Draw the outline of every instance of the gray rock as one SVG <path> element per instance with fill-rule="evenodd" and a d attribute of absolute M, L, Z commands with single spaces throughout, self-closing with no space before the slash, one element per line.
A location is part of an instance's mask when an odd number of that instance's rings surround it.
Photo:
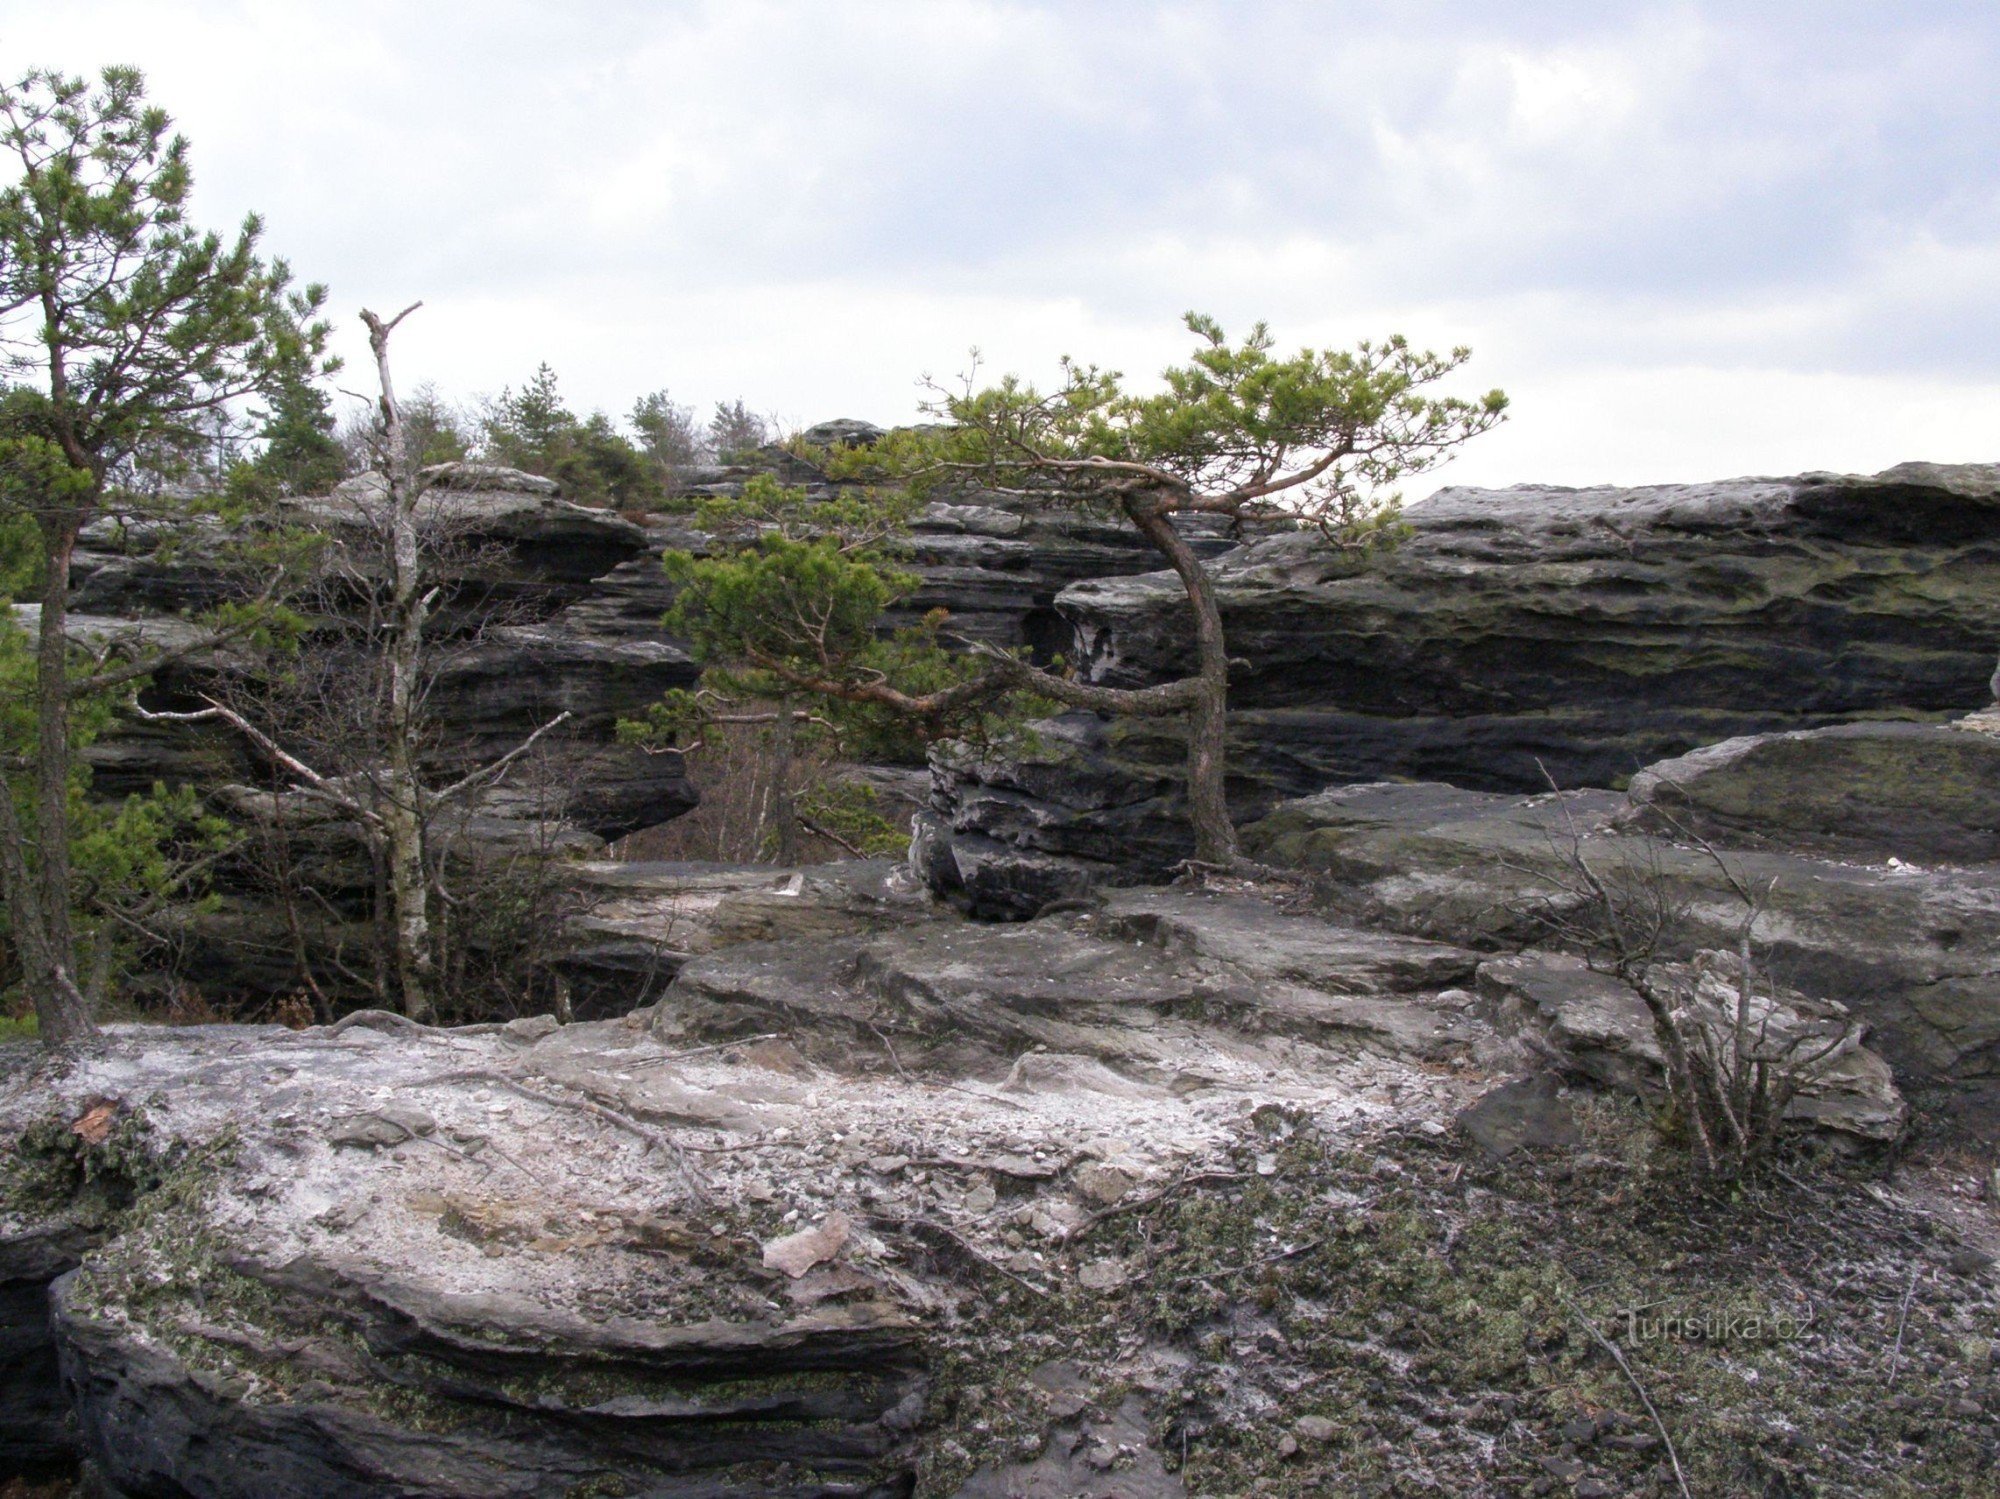
<path fill-rule="evenodd" d="M 1865 722 L 1808 731 L 1735 738 L 1647 767 L 1632 778 L 1630 793 L 1641 823 L 1672 833 L 1685 829 L 1723 845 L 1771 847 L 1879 862 L 1893 857 L 1907 863 L 1967 863 L 2000 860 L 2000 736 L 1948 726 Z"/>
<path fill-rule="evenodd" d="M 957 1490 L 954 1499 L 1178 1499 L 1186 1492 L 1178 1474 L 1168 1472 L 1153 1439 L 1146 1411 L 1136 1398 L 1127 1398 L 1109 1421 L 1094 1423 L 1081 1441 L 1056 1443 L 1034 1460 L 982 1469 Z"/>
<path fill-rule="evenodd" d="M 1580 1131 L 1560 1080 L 1546 1072 L 1515 1079 L 1491 1090 L 1459 1115 L 1459 1121 L 1476 1144 L 1491 1158 L 1500 1159 L 1522 1149 L 1573 1149 L 1581 1143 Z"/>
<path fill-rule="evenodd" d="M 790 870 L 773 866 L 601 860 L 576 863 L 568 871 L 585 909 L 571 924 L 573 946 L 560 963 L 575 992 L 577 1013 L 584 1018 L 624 1014 L 656 998 L 690 957 L 749 942 L 845 935 L 939 918 L 943 908 L 900 861 L 874 858 Z"/>
<path fill-rule="evenodd" d="M 95 1237 L 78 1226 L 57 1222 L 12 1231 L 0 1236 L 0 1473 L 31 1474 L 70 1463 L 76 1455 L 76 1434 L 68 1400 L 60 1384 L 55 1343 L 49 1326 L 48 1301 L 50 1283 L 75 1268 Z"/>
<path fill-rule="evenodd" d="M 1664 1054 L 1645 1004 L 1629 986 L 1585 968 L 1580 958 L 1531 954 L 1491 960 L 1480 967 L 1479 986 L 1502 1033 L 1515 1034 L 1527 1027 L 1576 1070 L 1603 1083 L 1643 1096 L 1659 1096 L 1666 1086 Z M 1750 1019 L 1769 1048 L 1817 1059 L 1802 1068 L 1801 1089 L 1787 1109 L 1787 1118 L 1870 1140 L 1891 1141 L 1902 1135 L 1909 1113 L 1886 1062 L 1862 1045 L 1863 1032 L 1849 1020 L 1842 1007 L 1809 1001 L 1792 990 L 1753 991 Z M 1707 1029 L 1717 1053 L 1726 1056 L 1736 1001 L 1736 960 L 1729 954 L 1699 951 L 1691 962 L 1657 964 L 1656 977 L 1681 995 L 1684 1013 Z"/>
<path fill-rule="evenodd" d="M 1565 851 L 1574 836 L 1596 868 L 1655 879 L 1682 918 L 1669 934 L 1665 956 L 1686 961 L 1702 948 L 1733 947 L 1744 909 L 1710 854 L 1653 837 L 1631 826 L 1631 803 L 1614 792 L 1567 793 L 1560 797 L 1471 796 L 1455 788 L 1381 783 L 1339 788 L 1288 803 L 1245 833 L 1254 856 L 1328 874 L 1336 904 L 1357 916 L 1415 934 L 1491 946 L 1532 947 L 1551 940 L 1546 914 L 1566 881 Z M 1898 1084 L 1913 1099 L 1978 1121 L 2000 1108 L 2000 1014 L 1989 976 L 2000 961 L 2000 877 L 1989 869 L 1875 868 L 1760 849 L 1728 852 L 1730 868 L 1765 900 L 1758 945 L 1766 966 L 1799 992 L 1848 1006 L 1869 1028 L 1869 1044 L 1894 1067 Z M 1607 1078 L 1632 1086 L 1639 1076 L 1627 1068 L 1650 1044 L 1644 1019 L 1590 976 L 1543 966 L 1535 983 L 1548 1002 L 1533 1005 L 1572 1034 L 1553 1043 L 1595 1053 Z"/>
<path fill-rule="evenodd" d="M 1859 717 L 1937 719 L 1988 700 L 2000 604 L 2000 467 L 1907 465 L 1867 479 L 1823 474 L 1641 489 L 1446 491 L 1408 511 L 1409 540 L 1368 560 L 1331 552 L 1309 533 L 1255 539 L 1212 564 L 1232 652 L 1231 802 L 1241 822 L 1330 784 L 1393 777 L 1493 790 L 1538 791 L 1546 768 L 1562 785 L 1616 785 L 1648 764 L 1731 736 L 1812 728 Z M 951 838 L 990 838 L 1021 857 L 1065 860 L 1112 883 L 1155 879 L 1191 851 L 1183 794 L 1183 748 L 1170 724 L 1087 725 L 1071 718 L 1043 729 L 1032 751 L 979 757 L 948 750 L 937 758 L 938 810 Z M 1105 685 L 1136 686 L 1178 675 L 1190 653 L 1185 596 L 1173 575 L 1156 571 L 1080 581 L 1057 598 L 1086 676 Z M 1005 886 L 1004 853 L 983 855 L 982 883 Z"/>
<path fill-rule="evenodd" d="M 378 1109 L 337 1119 L 328 1130 L 326 1138 L 332 1145 L 370 1148 L 387 1147 L 432 1134 L 436 1127 L 435 1121 L 422 1110 L 390 1105 Z"/>
<path fill-rule="evenodd" d="M 816 447 L 851 446 L 871 446 L 886 435 L 883 428 L 864 420 L 852 418 L 839 418 L 816 424 L 800 433 L 800 440 L 807 445 Z"/>
<path fill-rule="evenodd" d="M 83 1450 L 121 1491 L 202 1493 L 222 1499 L 314 1499 L 327 1494 L 388 1497 L 399 1494 L 532 1499 L 618 1478 L 660 1497 L 889 1495 L 896 1486 L 868 1484 L 865 1471 L 895 1443 L 880 1421 L 916 1384 L 905 1331 L 870 1327 L 845 1309 L 807 1313 L 769 1330 L 666 1329 L 556 1318 L 504 1297 L 455 1298 L 295 1265 L 262 1275 L 278 1302 L 401 1357 L 407 1395 L 460 1414 L 450 1430 L 418 1430 L 356 1404 L 348 1386 L 366 1372 L 334 1335 L 268 1350 L 323 1377 L 288 1401 L 252 1403 L 230 1382 L 205 1375 L 125 1322 L 94 1315 L 69 1275 L 54 1287 L 54 1321 L 64 1383 L 76 1407 Z M 677 1381 L 692 1394 L 665 1397 L 569 1395 L 565 1383 L 594 1368 L 609 1382 Z M 854 1475 L 860 1483 L 717 1481 L 714 1470 L 777 1463 Z M 733 1369 L 771 1393 L 701 1389 L 703 1371 Z M 856 1376 L 848 1388 L 827 1389 L 826 1374 L 846 1369 Z"/>

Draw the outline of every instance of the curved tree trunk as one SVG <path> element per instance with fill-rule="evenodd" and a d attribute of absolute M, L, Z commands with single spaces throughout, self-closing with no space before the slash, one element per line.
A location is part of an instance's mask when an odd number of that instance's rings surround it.
<path fill-rule="evenodd" d="M 1226 754 L 1228 659 L 1219 603 L 1210 578 L 1185 538 L 1172 526 L 1165 508 L 1135 496 L 1122 502 L 1128 518 L 1165 557 L 1184 585 L 1193 619 L 1197 661 L 1192 698 L 1188 708 L 1188 790 L 1191 818 L 1196 836 L 1196 860 L 1226 866 L 1241 856 L 1226 797 Z"/>

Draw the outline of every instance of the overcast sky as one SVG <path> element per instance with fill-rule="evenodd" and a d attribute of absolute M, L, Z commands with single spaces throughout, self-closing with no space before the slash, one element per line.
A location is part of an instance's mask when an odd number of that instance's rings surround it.
<path fill-rule="evenodd" d="M 2000 5 L 1993 0 L 1620 3 L 1616 0 L 1240 0 L 1211 4 L 890 0 L 802 3 L 551 0 L 270 0 L 0 0 L 3 71 L 134 62 L 192 140 L 199 218 L 220 226 L 260 210 L 269 248 L 330 287 L 352 385 L 360 385 L 356 308 L 427 303 L 398 336 L 398 375 L 463 398 L 519 382 L 547 359 L 575 406 L 619 412 L 660 386 L 693 403 L 739 396 L 799 424 L 837 415 L 907 420 L 922 373 L 954 374 L 977 344 L 989 368 L 1047 378 L 1064 351 L 1141 376 L 1184 353 L 1183 310 L 1210 310 L 1234 330 L 1266 318 L 1282 343 L 1341 344 L 1390 332 L 1475 350 L 1465 389 L 1507 388 L 1515 412 L 1432 483 L 1623 483 L 2000 458 Z"/>

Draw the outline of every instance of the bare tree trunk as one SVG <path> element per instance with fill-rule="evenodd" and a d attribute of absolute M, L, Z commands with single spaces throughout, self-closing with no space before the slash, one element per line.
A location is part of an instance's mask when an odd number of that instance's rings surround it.
<path fill-rule="evenodd" d="M 0 835 L 7 845 L 4 868 L 9 911 L 22 952 L 24 976 L 44 1045 L 62 1046 L 95 1034 L 92 1006 L 80 986 L 71 911 L 69 784 L 73 753 L 70 728 L 66 616 L 72 554 L 81 517 L 67 511 L 43 521 L 46 565 L 37 651 L 36 758 L 33 770 L 34 827 L 31 835 L 16 816 L 10 787 Z"/>
<path fill-rule="evenodd" d="M 401 412 L 393 390 L 388 355 L 389 334 L 413 306 L 386 323 L 368 310 L 362 313 L 378 368 L 386 449 L 388 521 L 391 529 L 391 613 L 388 646 L 388 796 L 384 814 L 395 931 L 397 975 L 405 1014 L 419 1022 L 433 1014 L 434 960 L 425 851 L 425 811 L 416 758 L 415 708 L 428 600 L 423 585 L 416 507 L 420 492 L 406 451 Z"/>
<path fill-rule="evenodd" d="M 784 867 L 796 867 L 800 858 L 798 817 L 792 785 L 795 756 L 795 730 L 794 713 L 789 699 L 781 699 L 772 726 L 771 782 L 772 788 L 771 815 L 775 824 L 774 862 Z"/>
<path fill-rule="evenodd" d="M 1191 816 L 1196 836 L 1196 860 L 1226 866 L 1239 860 L 1240 851 L 1226 796 L 1228 658 L 1219 604 L 1210 578 L 1188 543 L 1171 524 L 1166 511 L 1139 498 L 1128 498 L 1123 504 L 1129 519 L 1167 560 L 1184 585 L 1192 613 L 1197 654 L 1194 694 L 1188 708 L 1188 790 Z"/>

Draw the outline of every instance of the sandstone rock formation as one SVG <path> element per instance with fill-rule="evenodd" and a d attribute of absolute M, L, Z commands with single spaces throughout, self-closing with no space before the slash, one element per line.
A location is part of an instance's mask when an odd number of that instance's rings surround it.
<path fill-rule="evenodd" d="M 1770 800 L 1771 822 L 1706 820 L 1707 848 L 1691 842 L 1689 832 L 1656 822 L 1665 767 L 1643 800 L 1607 791 L 1519 797 L 1424 783 L 1343 786 L 1283 805 L 1246 832 L 1246 844 L 1259 857 L 1327 874 L 1329 899 L 1357 916 L 1403 930 L 1492 948 L 1530 946 L 1549 941 L 1548 904 L 1563 898 L 1571 839 L 1600 868 L 1642 871 L 1681 913 L 1669 955 L 1686 960 L 1703 948 L 1732 947 L 1746 911 L 1718 866 L 1718 857 L 1760 896 L 1765 909 L 1753 931 L 1766 965 L 1792 987 L 1848 1006 L 1872 1027 L 1871 1041 L 1892 1064 L 1906 1091 L 1977 1124 L 2000 1117 L 2000 1011 L 1992 976 L 2000 964 L 2000 866 L 1903 857 L 1925 851 L 1922 807 L 1938 738 L 1970 732 L 1943 728 L 1911 734 L 1892 724 L 1836 734 L 1789 736 L 1774 748 L 1795 784 L 1818 789 Z M 1914 801 L 1909 835 L 1881 821 L 1881 808 L 1900 786 Z M 1877 771 L 1843 798 L 1836 790 L 1858 754 Z M 1829 817 L 1802 828 L 1797 816 L 1816 796 Z M 1758 742 L 1728 758 L 1758 764 Z M 1702 812 L 1702 781 L 1692 779 L 1692 811 Z M 1914 757 L 1907 777 L 1895 755 Z"/>
<path fill-rule="evenodd" d="M 1242 820 L 1327 784 L 1393 777 L 1493 790 L 1541 790 L 1545 771 L 1561 785 L 1617 785 L 1649 763 L 1736 735 L 1817 727 L 1863 717 L 1931 720 L 1983 704 L 2000 622 L 2000 467 L 1910 464 L 1867 479 L 1825 474 L 1625 490 L 1446 490 L 1408 511 L 1409 538 L 1370 559 L 1334 553 L 1308 533 L 1255 540 L 1214 564 L 1232 651 L 1232 796 Z M 1181 808 L 1182 749 L 1162 726 L 1070 717 L 1046 728 L 1033 748 L 1001 756 L 943 755 L 936 764 L 940 821 L 932 846 L 966 836 L 969 891 L 1006 887 L 1005 849 L 1156 875 L 1192 847 Z M 1187 655 L 1185 603 L 1176 579 L 1157 573 L 1076 584 L 1057 599 L 1093 681 L 1132 686 L 1176 674 Z"/>
<path fill-rule="evenodd" d="M 26 1460 L 77 1445 L 115 1492 L 262 1499 L 326 1495 L 545 1496 L 608 1488 L 655 1496 L 905 1494 L 946 1342 L 976 1336 L 993 1298 L 1112 1295 L 1134 1272 L 1089 1241 L 1099 1222 L 1213 1174 L 1226 1183 L 1276 1174 L 1270 1141 L 1306 1122 L 1336 1140 L 1394 1124 L 1439 1140 L 1467 1101 L 1531 1060 L 1493 996 L 1530 984 L 1461 947 L 1285 912 L 1243 896 L 1135 889 L 1088 910 L 1005 927 L 934 917 L 837 937 L 813 930 L 691 956 L 659 1005 L 617 1020 L 559 1026 L 547 1018 L 441 1031 L 367 1011 L 329 1029 L 115 1027 L 98 1048 L 39 1072 L 21 1047 L 1 1057 L 0 1129 L 19 1144 L 0 1199 L 0 1307 L 9 1358 L 0 1387 L 0 1453 Z M 1878 1136 L 1894 1088 L 1863 1094 L 1845 1073 L 1798 1112 L 1809 1123 Z M 1606 1052 L 1600 1037 L 1569 1059 L 1585 1072 Z M 1543 1025 L 1541 1050 L 1583 1031 Z"/>

